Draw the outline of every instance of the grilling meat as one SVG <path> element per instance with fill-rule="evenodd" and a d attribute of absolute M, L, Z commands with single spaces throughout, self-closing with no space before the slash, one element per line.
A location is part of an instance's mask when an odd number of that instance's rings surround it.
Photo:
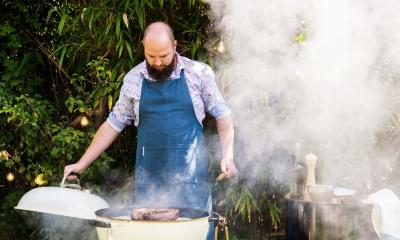
<path fill-rule="evenodd" d="M 131 215 L 132 220 L 176 220 L 179 216 L 179 209 L 158 208 L 136 208 L 132 210 Z"/>

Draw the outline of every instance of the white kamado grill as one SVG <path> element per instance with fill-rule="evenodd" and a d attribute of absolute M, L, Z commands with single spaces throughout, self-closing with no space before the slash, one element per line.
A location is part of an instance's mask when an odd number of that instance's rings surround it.
<path fill-rule="evenodd" d="M 223 225 L 221 229 L 227 230 L 225 226 L 225 219 L 218 214 L 195 209 L 179 208 L 179 217 L 175 220 L 131 220 L 131 214 L 134 208 L 146 208 L 146 206 L 139 206 L 120 208 L 111 208 L 105 200 L 100 197 L 80 189 L 80 186 L 75 184 L 68 185 L 64 184 L 64 178 L 60 187 L 39 187 L 31 190 L 22 197 L 15 209 L 20 210 L 49 214 L 58 217 L 63 217 L 74 218 L 87 221 L 90 225 L 95 226 L 99 240 L 132 240 L 136 239 L 145 240 L 204 240 L 207 235 L 210 221 L 215 221 L 217 227 Z"/>

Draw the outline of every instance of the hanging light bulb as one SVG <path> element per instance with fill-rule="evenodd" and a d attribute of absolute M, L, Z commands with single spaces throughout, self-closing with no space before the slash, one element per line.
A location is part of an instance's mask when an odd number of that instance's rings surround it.
<path fill-rule="evenodd" d="M 80 121 L 81 126 L 84 127 L 88 126 L 89 125 L 89 121 L 87 117 L 85 116 L 83 116 Z"/>
<path fill-rule="evenodd" d="M 217 51 L 220 53 L 224 53 L 225 51 L 225 49 L 224 42 L 221 40 L 218 45 L 217 47 Z"/>
<path fill-rule="evenodd" d="M 9 172 L 6 176 L 7 181 L 11 182 L 14 181 L 15 177 L 13 173 L 11 172 Z"/>

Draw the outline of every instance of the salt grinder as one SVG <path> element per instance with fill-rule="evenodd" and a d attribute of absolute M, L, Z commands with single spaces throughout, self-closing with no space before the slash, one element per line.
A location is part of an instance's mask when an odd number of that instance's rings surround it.
<path fill-rule="evenodd" d="M 307 169 L 306 184 L 306 190 L 308 190 L 308 187 L 316 184 L 315 175 L 315 169 L 317 161 L 317 156 L 311 152 L 305 156 L 305 164 Z"/>

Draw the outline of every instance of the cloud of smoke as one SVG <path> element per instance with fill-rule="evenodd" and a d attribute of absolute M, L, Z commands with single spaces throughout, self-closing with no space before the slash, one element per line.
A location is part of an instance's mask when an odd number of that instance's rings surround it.
<path fill-rule="evenodd" d="M 398 80 L 400 57 L 400 32 L 396 30 L 400 24 L 400 18 L 394 10 L 400 7 L 399 1 L 388 1 L 383 4 L 376 0 L 358 1 L 295 1 L 291 0 L 277 1 L 262 1 L 215 0 L 210 2 L 215 22 L 228 49 L 229 61 L 221 62 L 218 67 L 217 78 L 232 110 L 236 126 L 240 135 L 240 163 L 245 166 L 252 166 L 253 171 L 248 174 L 257 177 L 257 170 L 265 168 L 265 158 L 269 159 L 281 180 L 290 178 L 290 161 L 281 160 L 286 155 L 278 152 L 294 153 L 296 142 L 301 144 L 301 160 L 310 150 L 318 155 L 318 182 L 352 187 L 360 189 L 371 187 L 371 182 L 382 181 L 390 174 L 398 158 L 396 150 L 385 151 L 378 136 L 390 121 L 391 114 L 399 110 Z"/>

